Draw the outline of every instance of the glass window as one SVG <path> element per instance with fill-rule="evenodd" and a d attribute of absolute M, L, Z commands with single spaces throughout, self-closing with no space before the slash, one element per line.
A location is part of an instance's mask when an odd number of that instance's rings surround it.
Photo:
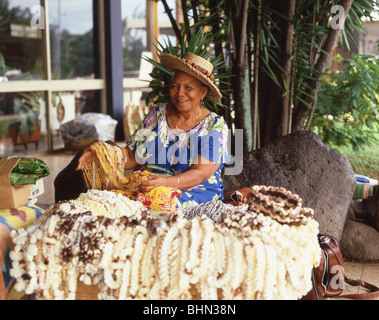
<path fill-rule="evenodd" d="M 153 57 L 151 53 L 146 52 L 147 45 L 146 44 L 147 39 L 146 24 L 146 0 L 122 0 L 122 8 L 123 36 L 122 41 L 123 45 L 124 77 L 124 121 L 123 126 L 125 139 L 128 139 L 135 129 L 135 126 L 139 125 L 142 118 L 145 113 L 145 93 L 147 89 L 147 83 L 139 80 L 150 78 L 149 74 L 151 71 L 151 64 L 141 58 L 144 56 Z"/>
<path fill-rule="evenodd" d="M 57 134 L 53 145 L 57 148 L 64 148 L 68 151 L 79 151 L 74 148 L 80 148 L 83 146 L 78 144 L 79 139 L 85 143 L 91 140 L 96 140 L 97 136 L 93 136 L 94 132 L 93 130 L 88 131 L 87 125 L 72 125 L 72 120 L 80 118 L 83 114 L 96 112 L 96 108 L 100 105 L 100 91 L 96 90 L 88 90 L 84 91 L 75 91 L 53 92 L 52 96 L 53 102 L 53 107 L 51 113 L 51 127 Z M 93 123 L 93 128 L 95 128 L 96 123 Z M 76 142 L 73 138 L 78 139 Z M 77 123 L 81 123 L 79 119 Z"/>
<path fill-rule="evenodd" d="M 142 52 L 146 50 L 146 0 L 136 0 L 132 1 L 128 0 L 122 0 L 122 17 L 124 29 L 123 36 L 123 46 L 124 68 L 124 78 L 138 78 L 139 74 Z"/>
<path fill-rule="evenodd" d="M 45 109 L 44 93 L 40 92 L 19 92 L 17 93 L 0 93 L 0 103 L 1 107 L 0 114 L 0 154 L 3 156 L 13 154 L 15 150 L 19 149 L 23 150 L 28 148 L 31 143 L 35 145 L 37 150 L 42 137 L 42 124 L 44 120 L 44 112 L 41 111 Z"/>
<path fill-rule="evenodd" d="M 0 77 L 4 80 L 22 80 L 45 79 L 42 56 L 42 36 L 41 29 L 43 20 L 39 19 L 40 11 L 40 0 L 0 0 Z"/>
<path fill-rule="evenodd" d="M 172 25 L 166 12 L 164 6 L 162 2 L 158 2 L 158 9 L 159 29 L 159 31 L 160 29 L 158 41 L 163 44 L 169 39 L 173 45 L 177 45 L 177 41 Z M 179 19 L 178 23 L 182 23 L 182 21 L 181 17 L 177 17 L 176 12 L 176 0 L 167 0 L 167 4 L 171 10 L 171 12 L 175 20 Z"/>
<path fill-rule="evenodd" d="M 83 78 L 93 78 L 95 73 L 94 64 L 93 27 L 93 0 L 83 0 L 79 1 L 73 0 L 49 0 L 49 16 L 50 38 L 52 79 L 72 79 L 80 77 Z"/>
<path fill-rule="evenodd" d="M 21 154 L 27 150 L 46 151 L 47 145 L 46 101 L 45 100 L 46 94 L 43 92 L 18 92 L 16 93 L 0 93 L 0 156 Z M 99 106 L 100 91 L 96 90 L 87 90 L 85 91 L 76 91 L 52 92 L 52 102 L 53 106 L 50 117 L 50 125 L 53 131 L 53 141 L 55 149 L 66 148 L 67 141 L 64 140 L 60 133 L 60 126 L 73 120 L 85 113 L 91 112 Z M 86 136 L 86 141 L 90 138 Z M 71 142 L 70 147 L 74 146 Z"/>
<path fill-rule="evenodd" d="M 95 66 L 95 48 L 94 43 L 98 42 L 94 33 L 98 28 L 94 28 L 94 5 L 98 1 L 88 0 L 50 0 L 46 1 L 48 12 L 41 4 L 45 1 L 36 0 L 0 0 L 0 83 L 15 80 L 28 80 L 93 79 L 100 70 L 99 66 Z M 14 92 L 6 92 L 6 85 L 0 93 L 0 154 L 4 155 L 12 149 L 14 153 L 27 149 L 31 142 L 35 142 L 38 151 L 57 149 L 65 145 L 59 132 L 60 126 L 87 112 L 101 112 L 103 90 L 91 90 L 77 92 L 75 81 L 65 83 L 65 92 L 49 92 L 54 88 L 61 89 L 55 81 L 41 81 L 38 88 L 39 92 L 24 92 L 30 90 L 25 82 L 13 83 L 9 84 Z M 16 130 L 20 136 L 28 135 L 29 140 L 24 142 L 15 136 Z M 47 76 L 46 63 L 51 63 L 51 75 Z M 49 18 L 49 25 L 45 25 L 45 15 Z M 95 82 L 94 87 L 99 89 L 99 82 Z M 52 96 L 52 100 L 46 101 L 46 96 Z M 49 128 L 47 124 L 47 114 L 49 114 Z M 91 85 L 86 85 L 85 88 L 91 88 Z M 35 132 L 39 134 L 38 138 L 35 137 Z M 49 37 L 45 37 L 47 30 Z"/>

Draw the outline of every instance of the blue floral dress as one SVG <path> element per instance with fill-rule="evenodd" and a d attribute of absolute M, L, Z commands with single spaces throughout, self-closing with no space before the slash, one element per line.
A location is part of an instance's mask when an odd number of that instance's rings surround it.
<path fill-rule="evenodd" d="M 127 142 L 126 146 L 130 148 L 134 153 L 139 164 L 138 170 L 142 168 L 157 174 L 168 175 L 175 175 L 188 171 L 195 160 L 200 156 L 206 159 L 221 164 L 216 172 L 206 181 L 199 185 L 183 190 L 181 196 L 177 198 L 177 208 L 183 208 L 197 206 L 198 204 L 219 199 L 223 199 L 224 193 L 223 182 L 221 176 L 221 171 L 224 166 L 229 160 L 229 156 L 227 151 L 228 129 L 227 125 L 222 117 L 213 112 L 209 113 L 203 120 L 191 129 L 187 131 L 177 132 L 171 128 L 167 120 L 167 104 L 159 104 L 149 112 L 138 128 Z"/>

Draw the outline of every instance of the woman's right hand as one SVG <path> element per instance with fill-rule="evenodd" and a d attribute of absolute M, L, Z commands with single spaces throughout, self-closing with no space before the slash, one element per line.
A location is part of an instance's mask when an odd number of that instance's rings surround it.
<path fill-rule="evenodd" d="M 80 158 L 79 157 L 78 164 L 76 170 L 77 171 L 82 170 L 86 165 L 86 164 L 91 162 L 97 160 L 97 155 L 95 150 L 93 146 L 91 146 L 85 151 L 84 151 Z"/>

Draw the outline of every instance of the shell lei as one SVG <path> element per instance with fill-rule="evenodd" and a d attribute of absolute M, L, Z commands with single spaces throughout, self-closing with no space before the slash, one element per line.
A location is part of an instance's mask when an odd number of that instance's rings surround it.
<path fill-rule="evenodd" d="M 76 299 L 78 286 L 96 285 L 98 289 L 98 299 L 263 299 L 299 299 L 312 288 L 311 277 L 312 268 L 318 265 L 321 251 L 317 240 L 318 224 L 313 217 L 313 209 L 301 207 L 301 198 L 283 188 L 252 186 L 249 204 L 236 207 L 219 201 L 212 201 L 196 208 L 179 210 L 164 219 L 145 209 L 141 204 L 113 192 L 90 190 L 75 200 L 57 203 L 46 211 L 44 215 L 28 228 L 12 231 L 11 236 L 15 245 L 10 254 L 12 262 L 11 276 L 16 280 L 15 289 L 29 293 L 35 292 L 38 299 Z"/>

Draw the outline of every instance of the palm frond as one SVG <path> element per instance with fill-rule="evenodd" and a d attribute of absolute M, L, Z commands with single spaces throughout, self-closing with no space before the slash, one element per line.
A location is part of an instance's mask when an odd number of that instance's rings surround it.
<path fill-rule="evenodd" d="M 228 82 L 223 80 L 230 78 L 229 74 L 223 74 L 219 72 L 220 68 L 226 66 L 222 65 L 223 59 L 220 57 L 211 57 L 211 52 L 209 49 L 210 43 L 209 34 L 199 31 L 201 32 L 192 32 L 191 38 L 187 39 L 183 36 L 181 42 L 176 46 L 173 45 L 169 37 L 162 40 L 157 43 L 156 47 L 158 54 L 165 53 L 169 53 L 177 56 L 183 58 L 186 53 L 190 52 L 210 60 L 214 67 L 214 72 L 215 78 L 218 83 L 226 83 Z M 151 90 L 148 94 L 146 100 L 147 104 L 152 103 L 169 102 L 169 84 L 171 83 L 173 74 L 159 61 L 146 57 L 143 58 L 153 65 L 153 70 L 150 74 L 153 80 L 150 82 L 149 87 Z M 210 99 L 205 100 L 206 107 L 210 110 L 218 112 L 223 105 L 221 102 Z M 221 94 L 229 94 L 228 90 L 224 90 Z"/>

